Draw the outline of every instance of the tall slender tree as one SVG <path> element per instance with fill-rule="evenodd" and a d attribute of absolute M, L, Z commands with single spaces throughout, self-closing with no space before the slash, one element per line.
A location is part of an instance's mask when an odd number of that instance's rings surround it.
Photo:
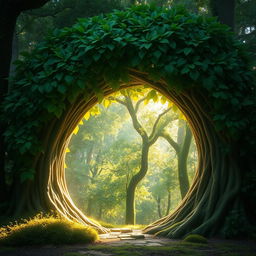
<path fill-rule="evenodd" d="M 12 55 L 12 49 L 13 37 L 16 23 L 17 19 L 21 12 L 32 9 L 38 8 L 42 6 L 50 0 L 39 0 L 35 1 L 31 0 L 10 0 L 8 1 L 4 0 L 0 0 L 0 60 L 0 103 L 2 103 L 5 96 L 8 92 L 8 88 L 9 84 L 8 82 L 8 78 L 10 70 L 10 66 Z M 7 190 L 5 172 L 6 144 L 5 146 L 4 139 L 5 125 L 1 119 L 0 121 L 0 204 L 6 202 L 8 199 L 7 194 Z"/>
<path fill-rule="evenodd" d="M 128 185 L 126 195 L 126 218 L 125 220 L 126 224 L 135 224 L 135 192 L 138 185 L 146 175 L 148 170 L 148 156 L 150 147 L 156 142 L 160 135 L 160 132 L 167 126 L 170 121 L 169 119 L 166 119 L 161 122 L 162 117 L 172 109 L 170 108 L 167 109 L 160 114 L 158 116 L 155 122 L 154 122 L 151 134 L 148 134 L 142 124 L 139 122 L 137 114 L 140 104 L 146 100 L 146 97 L 144 97 L 139 100 L 134 104 L 131 98 L 130 92 L 126 91 L 123 99 L 117 98 L 112 99 L 126 107 L 129 113 L 132 120 L 133 126 L 134 128 L 140 136 L 142 141 L 141 150 L 140 170 L 134 175 L 131 178 Z"/>
<path fill-rule="evenodd" d="M 162 137 L 171 145 L 176 152 L 178 160 L 178 175 L 179 183 L 181 198 L 184 198 L 189 188 L 189 181 L 187 169 L 187 161 L 192 138 L 192 134 L 190 129 L 188 125 L 184 122 L 183 126 L 180 126 L 178 131 L 178 135 L 177 142 L 174 141 L 170 135 L 170 134 L 165 131 L 162 131 L 160 135 Z M 180 132 L 184 129 L 185 134 L 181 134 L 184 132 Z"/>

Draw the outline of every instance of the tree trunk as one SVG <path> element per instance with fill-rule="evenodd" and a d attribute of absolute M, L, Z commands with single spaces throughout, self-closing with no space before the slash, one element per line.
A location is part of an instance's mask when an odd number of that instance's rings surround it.
<path fill-rule="evenodd" d="M 101 220 L 102 218 L 102 212 L 103 210 L 101 202 L 99 206 L 98 216 L 98 220 Z"/>
<path fill-rule="evenodd" d="M 234 31 L 235 27 L 235 0 L 210 0 L 210 8 L 213 16 L 217 16 L 219 21 L 222 23 L 227 25 L 230 26 L 233 31 Z"/>
<path fill-rule="evenodd" d="M 161 197 L 159 196 L 158 195 L 156 199 L 157 203 L 157 206 L 159 218 L 162 218 L 161 207 Z"/>
<path fill-rule="evenodd" d="M 89 198 L 88 199 L 86 212 L 88 216 L 92 216 L 92 211 L 93 201 L 91 197 Z"/>
<path fill-rule="evenodd" d="M 177 134 L 177 143 L 181 148 L 185 137 L 185 121 L 180 119 L 178 121 L 178 126 L 179 126 Z"/>
<path fill-rule="evenodd" d="M 4 0 L 0 0 L 0 64 L 0 103 L 2 103 L 5 96 L 8 92 L 8 88 L 9 84 L 7 79 L 9 75 L 12 55 L 12 45 L 16 22 L 17 18 L 22 11 L 30 9 L 39 8 L 50 0 L 40 0 L 36 1 L 30 0 L 12 0 L 8 1 Z M 4 140 L 4 135 L 6 124 L 0 119 L 0 204 L 5 205 L 9 200 L 9 195 L 7 192 L 7 188 L 5 174 L 5 166 L 6 150 L 6 146 Z"/>
<path fill-rule="evenodd" d="M 140 171 L 132 177 L 127 189 L 126 200 L 126 215 L 125 224 L 130 224 L 134 225 L 136 221 L 135 220 L 135 192 L 136 188 L 139 183 L 145 176 L 147 172 L 148 168 L 148 158 L 149 148 L 150 146 L 148 142 L 144 138 L 142 146 L 141 159 L 141 164 Z"/>
<path fill-rule="evenodd" d="M 12 56 L 10 66 L 10 76 L 14 76 L 15 74 L 15 65 L 13 63 L 18 59 L 19 53 L 19 40 L 18 36 L 16 32 L 16 30 L 15 30 L 13 35 L 12 50 Z M 10 93 L 11 89 L 11 85 L 10 83 L 8 90 Z"/>
<path fill-rule="evenodd" d="M 181 148 L 178 154 L 178 179 L 179 181 L 181 198 L 183 199 L 187 193 L 189 189 L 189 182 L 187 168 L 187 160 L 189 152 L 189 150 L 192 138 L 192 134 L 189 127 L 186 124 L 186 134 Z"/>
<path fill-rule="evenodd" d="M 177 143 L 171 138 L 169 134 L 165 132 L 161 132 L 160 136 L 167 140 L 168 143 L 173 147 L 176 152 L 178 160 L 178 176 L 180 191 L 180 192 L 182 200 L 185 196 L 189 188 L 189 182 L 187 170 L 187 160 L 190 146 L 192 138 L 192 134 L 189 127 L 186 124 L 186 130 L 185 139 L 184 136 L 184 128 L 181 126 L 178 130 L 178 136 L 177 141 L 180 143 Z M 182 140 L 182 136 L 183 138 L 183 142 L 181 142 Z"/>
<path fill-rule="evenodd" d="M 0 102 L 2 103 L 5 96 L 8 92 L 8 81 L 7 79 L 9 75 L 10 65 L 12 53 L 12 43 L 16 20 L 19 14 L 17 11 L 13 12 L 13 10 L 6 4 L 0 1 L 0 61 Z M 0 204 L 3 204 L 8 201 L 7 194 L 7 186 L 5 180 L 5 168 L 6 148 L 4 140 L 4 136 L 5 128 L 6 124 L 0 119 Z"/>
<path fill-rule="evenodd" d="M 236 209 L 241 202 L 238 195 L 241 183 L 239 171 L 236 161 L 232 153 L 224 154 L 221 148 L 224 147 L 226 142 L 218 135 L 207 114 L 205 99 L 199 92 L 189 92 L 177 95 L 175 92 L 168 92 L 180 109 L 184 111 L 189 118 L 190 124 L 194 132 L 193 134 L 198 148 L 198 169 L 195 176 L 194 181 L 187 194 L 179 206 L 175 211 L 159 220 L 149 225 L 144 231 L 148 233 L 155 234 L 172 238 L 180 238 L 188 234 L 199 234 L 210 237 L 216 234 L 220 234 L 226 217 L 232 210 Z"/>
<path fill-rule="evenodd" d="M 167 190 L 168 196 L 167 201 L 167 205 L 166 212 L 165 216 L 169 214 L 170 209 L 171 205 L 171 192 L 169 187 Z"/>
<path fill-rule="evenodd" d="M 148 154 L 150 146 L 154 144 L 160 135 L 160 131 L 169 123 L 167 121 L 159 127 L 159 122 L 162 116 L 166 114 L 170 109 L 165 110 L 164 112 L 159 115 L 155 122 L 150 136 L 148 136 L 145 130 L 141 125 L 137 118 L 137 110 L 142 101 L 138 101 L 134 108 L 133 103 L 129 96 L 125 96 L 125 101 L 122 101 L 116 98 L 115 100 L 120 103 L 126 107 L 131 117 L 133 123 L 133 127 L 142 138 L 142 143 L 141 164 L 140 171 L 132 177 L 127 189 L 126 202 L 126 217 L 125 224 L 135 224 L 135 191 L 138 184 L 144 177 L 146 175 L 148 168 Z"/>

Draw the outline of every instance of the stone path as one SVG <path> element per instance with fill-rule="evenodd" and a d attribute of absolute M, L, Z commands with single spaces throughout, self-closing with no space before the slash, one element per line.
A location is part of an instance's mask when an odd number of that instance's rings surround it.
<path fill-rule="evenodd" d="M 144 234 L 143 235 L 142 230 L 131 229 L 127 228 L 114 228 L 110 229 L 111 232 L 107 234 L 103 234 L 99 235 L 100 239 L 100 240 L 95 243 L 95 245 L 99 245 L 120 246 L 127 245 L 148 246 L 163 246 L 175 240 L 172 240 L 167 238 L 163 238 L 155 237 L 152 235 Z M 110 254 L 106 252 L 97 251 L 93 250 L 80 250 L 77 252 L 81 254 L 81 255 L 92 256 L 113 256 L 113 254 Z"/>
<path fill-rule="evenodd" d="M 121 246 L 127 244 L 141 245 L 144 246 L 163 246 L 169 243 L 174 240 L 172 240 L 167 238 L 162 238 L 156 237 L 152 235 L 142 233 L 142 230 L 131 229 L 125 228 L 114 228 L 109 230 L 111 231 L 111 232 L 107 234 L 101 234 L 100 236 L 100 240 L 96 243 L 102 245 Z"/>

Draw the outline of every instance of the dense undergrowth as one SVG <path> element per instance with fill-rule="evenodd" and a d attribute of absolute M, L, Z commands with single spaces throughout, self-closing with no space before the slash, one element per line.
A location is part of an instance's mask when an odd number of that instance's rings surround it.
<path fill-rule="evenodd" d="M 98 234 L 95 230 L 91 228 L 78 223 L 72 222 L 59 216 L 44 216 L 40 214 L 33 218 L 26 220 L 24 220 L 20 223 L 12 223 L 6 226 L 0 228 L 0 245 L 13 246 L 38 245 L 55 244 L 53 245 L 62 244 L 69 244 L 90 243 L 96 241 L 98 238 Z"/>

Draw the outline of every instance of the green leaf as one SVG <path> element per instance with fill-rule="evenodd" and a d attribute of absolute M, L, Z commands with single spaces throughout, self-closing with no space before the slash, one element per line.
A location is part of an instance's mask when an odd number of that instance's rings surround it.
<path fill-rule="evenodd" d="M 84 89 L 86 84 L 85 81 L 79 80 L 77 82 L 78 87 L 82 89 Z"/>
<path fill-rule="evenodd" d="M 158 60 L 161 56 L 163 54 L 159 51 L 157 50 L 153 52 L 153 56 Z"/>
<path fill-rule="evenodd" d="M 65 78 L 65 82 L 66 80 L 67 84 L 71 84 L 73 82 L 74 78 L 70 75 L 66 75 Z"/>
<path fill-rule="evenodd" d="M 97 53 L 93 55 L 93 58 L 96 63 L 99 59 L 100 59 L 101 55 L 100 53 Z"/>
<path fill-rule="evenodd" d="M 196 81 L 197 80 L 199 76 L 199 72 L 195 70 L 196 71 L 190 71 L 189 75 L 192 80 Z"/>
<path fill-rule="evenodd" d="M 169 44 L 169 40 L 167 39 L 163 39 L 159 41 L 161 42 L 159 43 L 164 44 Z"/>
<path fill-rule="evenodd" d="M 112 51 L 116 48 L 115 47 L 113 44 L 108 44 L 107 47 L 109 49 Z"/>
<path fill-rule="evenodd" d="M 65 62 L 61 62 L 57 64 L 57 69 L 59 69 L 59 68 L 64 66 L 66 63 Z"/>
<path fill-rule="evenodd" d="M 169 65 L 166 65 L 164 69 L 165 69 L 165 72 L 166 70 L 168 74 L 172 74 L 174 71 L 175 70 L 173 65 L 171 64 L 167 64 Z"/>
<path fill-rule="evenodd" d="M 185 74 L 189 72 L 189 68 L 190 67 L 186 66 L 181 70 L 181 74 Z"/>
<path fill-rule="evenodd" d="M 184 48 L 184 50 L 183 51 L 186 56 L 190 54 L 193 50 L 192 48 Z"/>
<path fill-rule="evenodd" d="M 214 69 L 215 72 L 220 75 L 223 73 L 223 70 L 221 66 L 215 66 Z"/>
<path fill-rule="evenodd" d="M 63 85 L 59 85 L 58 88 L 57 88 L 60 93 L 64 94 L 66 91 L 67 90 L 65 86 Z"/>
<path fill-rule="evenodd" d="M 142 50 L 140 52 L 139 50 L 139 55 L 140 59 L 143 59 L 146 54 L 146 51 Z"/>
<path fill-rule="evenodd" d="M 120 43 L 123 39 L 124 38 L 118 37 L 113 39 L 115 40 L 113 41 L 116 41 Z"/>
<path fill-rule="evenodd" d="M 146 48 L 148 50 L 152 45 L 152 43 L 146 43 L 148 44 L 143 44 L 142 43 L 141 48 Z"/>
<path fill-rule="evenodd" d="M 98 103 L 101 103 L 102 102 L 104 98 L 104 94 L 102 92 L 98 92 L 97 94 L 96 92 L 96 95 L 98 99 Z"/>
<path fill-rule="evenodd" d="M 60 73 L 60 72 L 56 74 L 55 77 L 59 82 L 63 77 L 63 73 Z"/>
<path fill-rule="evenodd" d="M 176 47 L 176 42 L 174 41 L 170 41 L 169 46 L 170 44 L 171 48 L 175 49 Z"/>
<path fill-rule="evenodd" d="M 20 179 L 22 183 L 28 180 L 33 180 L 35 175 L 35 173 L 34 169 L 29 169 L 31 170 L 23 171 L 20 175 Z"/>

